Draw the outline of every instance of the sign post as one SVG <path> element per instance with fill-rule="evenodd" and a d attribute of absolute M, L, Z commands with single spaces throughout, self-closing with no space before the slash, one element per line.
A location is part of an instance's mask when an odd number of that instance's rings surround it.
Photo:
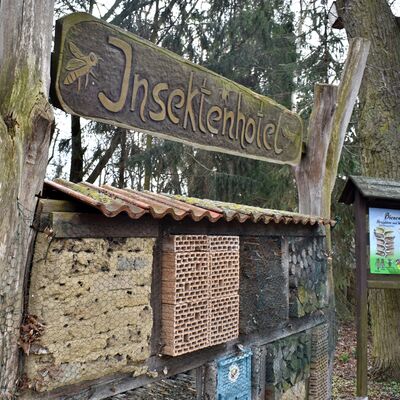
<path fill-rule="evenodd" d="M 339 201 L 348 204 L 354 204 L 355 208 L 356 236 L 356 314 L 357 336 L 357 399 L 368 399 L 367 355 L 368 337 L 368 289 L 400 289 L 400 182 L 387 181 L 373 178 L 358 176 L 352 176 L 348 180 Z M 367 239 L 369 237 L 369 254 Z"/>
<path fill-rule="evenodd" d="M 299 116 L 267 97 L 263 96 L 200 66 L 193 64 L 179 56 L 112 25 L 84 13 L 76 13 L 57 20 L 55 49 L 56 75 L 53 89 L 59 106 L 68 113 L 90 119 L 144 132 L 156 136 L 210 150 L 282 164 L 297 165 L 301 157 L 303 132 L 302 121 Z"/>

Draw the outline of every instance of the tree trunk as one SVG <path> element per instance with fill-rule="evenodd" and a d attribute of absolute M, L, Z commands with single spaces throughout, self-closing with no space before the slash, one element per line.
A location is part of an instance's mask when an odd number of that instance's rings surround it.
<path fill-rule="evenodd" d="M 121 150 L 119 164 L 118 183 L 118 187 L 120 188 L 124 188 L 125 186 L 125 178 L 126 162 L 128 157 L 127 146 L 127 130 L 123 129 L 120 134 L 121 136 L 121 140 L 120 144 Z"/>
<path fill-rule="evenodd" d="M 343 70 L 339 87 L 323 84 L 316 84 L 314 95 L 314 105 L 308 128 L 308 141 L 305 154 L 298 166 L 294 168 L 298 190 L 299 200 L 299 212 L 314 215 L 319 215 L 325 218 L 331 218 L 331 199 L 337 173 L 341 153 L 348 125 L 362 80 L 370 45 L 367 40 L 356 38 L 350 44 L 347 59 Z M 328 288 L 329 310 L 326 314 L 329 322 L 329 331 L 328 398 L 331 398 L 331 386 L 333 370 L 335 342 L 335 302 L 332 261 L 332 244 L 330 227 L 326 226 L 326 232 L 328 259 Z"/>
<path fill-rule="evenodd" d="M 70 179 L 71 182 L 81 182 L 83 178 L 83 158 L 84 152 L 82 148 L 82 139 L 81 132 L 80 117 L 71 115 L 71 156 Z"/>
<path fill-rule="evenodd" d="M 110 160 L 115 150 L 120 143 L 121 139 L 121 136 L 120 129 L 117 129 L 112 138 L 109 147 L 105 152 L 98 162 L 96 166 L 92 172 L 87 179 L 87 182 L 92 183 L 94 183 L 99 176 L 109 160 Z"/>
<path fill-rule="evenodd" d="M 18 342 L 23 306 L 23 284 L 25 271 L 28 261 L 28 255 L 34 232 L 31 228 L 36 204 L 35 195 L 41 191 L 47 163 L 49 143 L 54 119 L 52 110 L 48 102 L 49 77 L 53 14 L 53 0 L 0 0 L 0 199 L 1 205 L 0 234 L 0 400 L 14 397 L 17 384 L 19 355 Z"/>
<path fill-rule="evenodd" d="M 339 0 L 338 5 L 338 10 L 343 20 L 348 37 L 362 36 L 371 40 L 371 49 L 363 82 L 360 93 L 360 113 L 358 125 L 358 132 L 361 149 L 363 175 L 400 180 L 400 164 L 399 160 L 400 148 L 400 67 L 400 30 L 386 0 L 355 0 L 349 1 Z M 396 379 L 400 379 L 400 347 L 395 345 L 400 334 L 400 291 L 375 289 L 369 291 L 369 306 L 371 318 L 374 367 L 377 372 Z"/>

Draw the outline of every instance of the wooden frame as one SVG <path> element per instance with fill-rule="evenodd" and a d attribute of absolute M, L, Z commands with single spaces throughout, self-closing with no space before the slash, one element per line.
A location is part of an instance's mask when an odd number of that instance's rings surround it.
<path fill-rule="evenodd" d="M 370 208 L 395 209 L 400 210 L 400 182 L 385 181 L 376 178 L 360 177 L 350 177 L 347 182 L 339 201 L 348 204 L 354 204 L 355 210 L 355 221 L 356 225 L 355 229 L 356 249 L 356 315 L 357 337 L 357 384 L 356 393 L 357 399 L 368 399 L 368 372 L 367 368 L 368 358 L 367 348 L 368 344 L 368 289 L 400 289 L 400 275 L 395 275 L 387 274 L 383 275 L 370 273 L 370 269 L 367 248 L 370 245 L 369 240 L 367 222 L 367 217 Z"/>

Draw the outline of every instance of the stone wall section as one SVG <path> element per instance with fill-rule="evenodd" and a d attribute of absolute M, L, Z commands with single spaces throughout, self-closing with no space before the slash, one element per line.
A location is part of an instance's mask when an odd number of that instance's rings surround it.
<path fill-rule="evenodd" d="M 266 399 L 270 400 L 287 399 L 305 399 L 305 383 L 310 376 L 311 354 L 311 333 L 307 331 L 302 333 L 290 336 L 286 338 L 272 343 L 266 346 Z"/>
<path fill-rule="evenodd" d="M 146 361 L 150 354 L 150 344 L 153 321 L 152 309 L 150 305 L 154 239 L 135 238 L 111 239 L 54 239 L 49 241 L 45 234 L 40 233 L 37 238 L 32 268 L 29 297 L 28 314 L 36 316 L 44 325 L 44 330 L 39 338 L 30 345 L 30 353 L 26 358 L 24 369 L 29 387 L 39 391 L 51 390 L 61 386 L 78 383 L 103 377 L 115 373 L 129 372 L 136 376 L 147 372 Z"/>
<path fill-rule="evenodd" d="M 321 237 L 307 238 L 295 238 L 293 237 L 289 239 L 289 287 L 290 291 L 289 296 L 289 316 L 296 318 L 311 314 L 316 311 L 324 308 L 328 306 L 327 290 L 327 257 L 325 251 L 325 238 Z"/>

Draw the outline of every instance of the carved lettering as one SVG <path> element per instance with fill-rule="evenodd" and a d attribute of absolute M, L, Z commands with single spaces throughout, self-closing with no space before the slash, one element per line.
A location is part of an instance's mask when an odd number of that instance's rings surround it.
<path fill-rule="evenodd" d="M 246 125 L 245 134 L 245 139 L 248 144 L 252 144 L 254 140 L 256 133 L 256 123 L 254 119 L 250 117 L 247 121 Z M 242 142 L 242 147 L 244 147 L 243 143 Z"/>
<path fill-rule="evenodd" d="M 260 148 L 261 148 L 261 125 L 262 119 L 264 116 L 264 115 L 260 110 L 257 115 L 258 119 L 257 134 L 257 147 Z M 260 108 L 262 107 L 260 104 Z"/>
<path fill-rule="evenodd" d="M 173 104 L 177 109 L 181 109 L 183 107 L 185 99 L 185 95 L 182 89 L 174 89 L 170 94 L 168 98 L 167 107 L 167 114 L 169 119 L 175 124 L 179 124 L 179 117 L 174 114 L 173 111 Z M 181 100 L 178 100 L 174 105 L 174 98 L 178 98 Z"/>
<path fill-rule="evenodd" d="M 243 113 L 240 111 L 241 101 L 242 94 L 239 94 L 238 97 L 237 107 L 236 124 L 236 140 L 240 140 L 238 139 L 243 136 L 245 128 L 246 120 L 246 119 Z M 241 123 L 242 127 L 241 133 L 239 136 L 239 127 Z"/>
<path fill-rule="evenodd" d="M 208 110 L 207 117 L 207 129 L 213 134 L 218 134 L 218 128 L 214 127 L 211 123 L 220 121 L 222 117 L 222 109 L 218 106 L 213 106 Z"/>
<path fill-rule="evenodd" d="M 163 91 L 168 90 L 168 84 L 166 83 L 159 83 L 153 87 L 153 97 L 154 101 L 158 104 L 160 108 L 159 112 L 150 111 L 149 114 L 150 118 L 155 121 L 162 121 L 165 119 L 166 115 L 166 108 L 165 104 L 161 98 L 160 97 L 160 92 Z"/>
<path fill-rule="evenodd" d="M 125 67 L 122 81 L 121 86 L 119 99 L 115 102 L 111 100 L 102 92 L 98 93 L 98 98 L 102 105 L 108 110 L 115 113 L 121 111 L 125 104 L 127 96 L 129 85 L 129 81 L 131 72 L 132 60 L 132 49 L 130 45 L 124 41 L 116 37 L 109 36 L 108 42 L 112 45 L 122 50 L 124 54 L 125 58 Z"/>
<path fill-rule="evenodd" d="M 139 79 L 139 74 L 135 74 L 134 76 L 133 93 L 132 91 L 131 108 L 130 106 L 131 111 L 135 111 L 136 105 L 136 99 L 138 95 L 138 92 L 141 87 L 143 88 L 143 96 L 140 108 L 140 117 L 143 122 L 146 122 L 146 119 L 144 113 L 147 102 L 149 88 L 149 84 L 147 80 L 148 79 Z"/>
<path fill-rule="evenodd" d="M 205 88 L 207 81 L 208 80 L 204 79 L 203 84 L 200 90 L 201 94 L 200 100 L 199 115 L 199 128 L 201 132 L 206 133 L 207 133 L 207 131 L 203 123 L 203 108 L 204 100 L 205 96 L 209 96 L 211 93 L 212 92 Z M 207 126 L 208 124 L 208 115 L 207 117 Z"/>
<path fill-rule="evenodd" d="M 264 146 L 267 150 L 271 150 L 272 148 L 272 147 L 268 142 L 268 137 L 273 135 L 275 131 L 275 126 L 273 123 L 269 123 L 265 125 L 263 131 L 263 142 Z"/>
<path fill-rule="evenodd" d="M 190 75 L 186 99 L 186 105 L 184 115 L 184 119 L 183 128 L 187 130 L 188 117 L 190 117 L 191 125 L 192 125 L 192 129 L 195 133 L 196 129 L 195 117 L 194 113 L 193 106 L 192 102 L 195 96 L 199 94 L 199 93 L 198 89 L 196 89 L 192 90 L 193 82 L 193 72 L 191 72 Z"/>
<path fill-rule="evenodd" d="M 228 137 L 233 140 L 234 140 L 233 132 L 234 118 L 234 112 L 229 110 L 225 107 L 223 111 L 223 122 L 222 135 L 225 135 L 227 124 L 229 120 L 229 128 Z"/>

